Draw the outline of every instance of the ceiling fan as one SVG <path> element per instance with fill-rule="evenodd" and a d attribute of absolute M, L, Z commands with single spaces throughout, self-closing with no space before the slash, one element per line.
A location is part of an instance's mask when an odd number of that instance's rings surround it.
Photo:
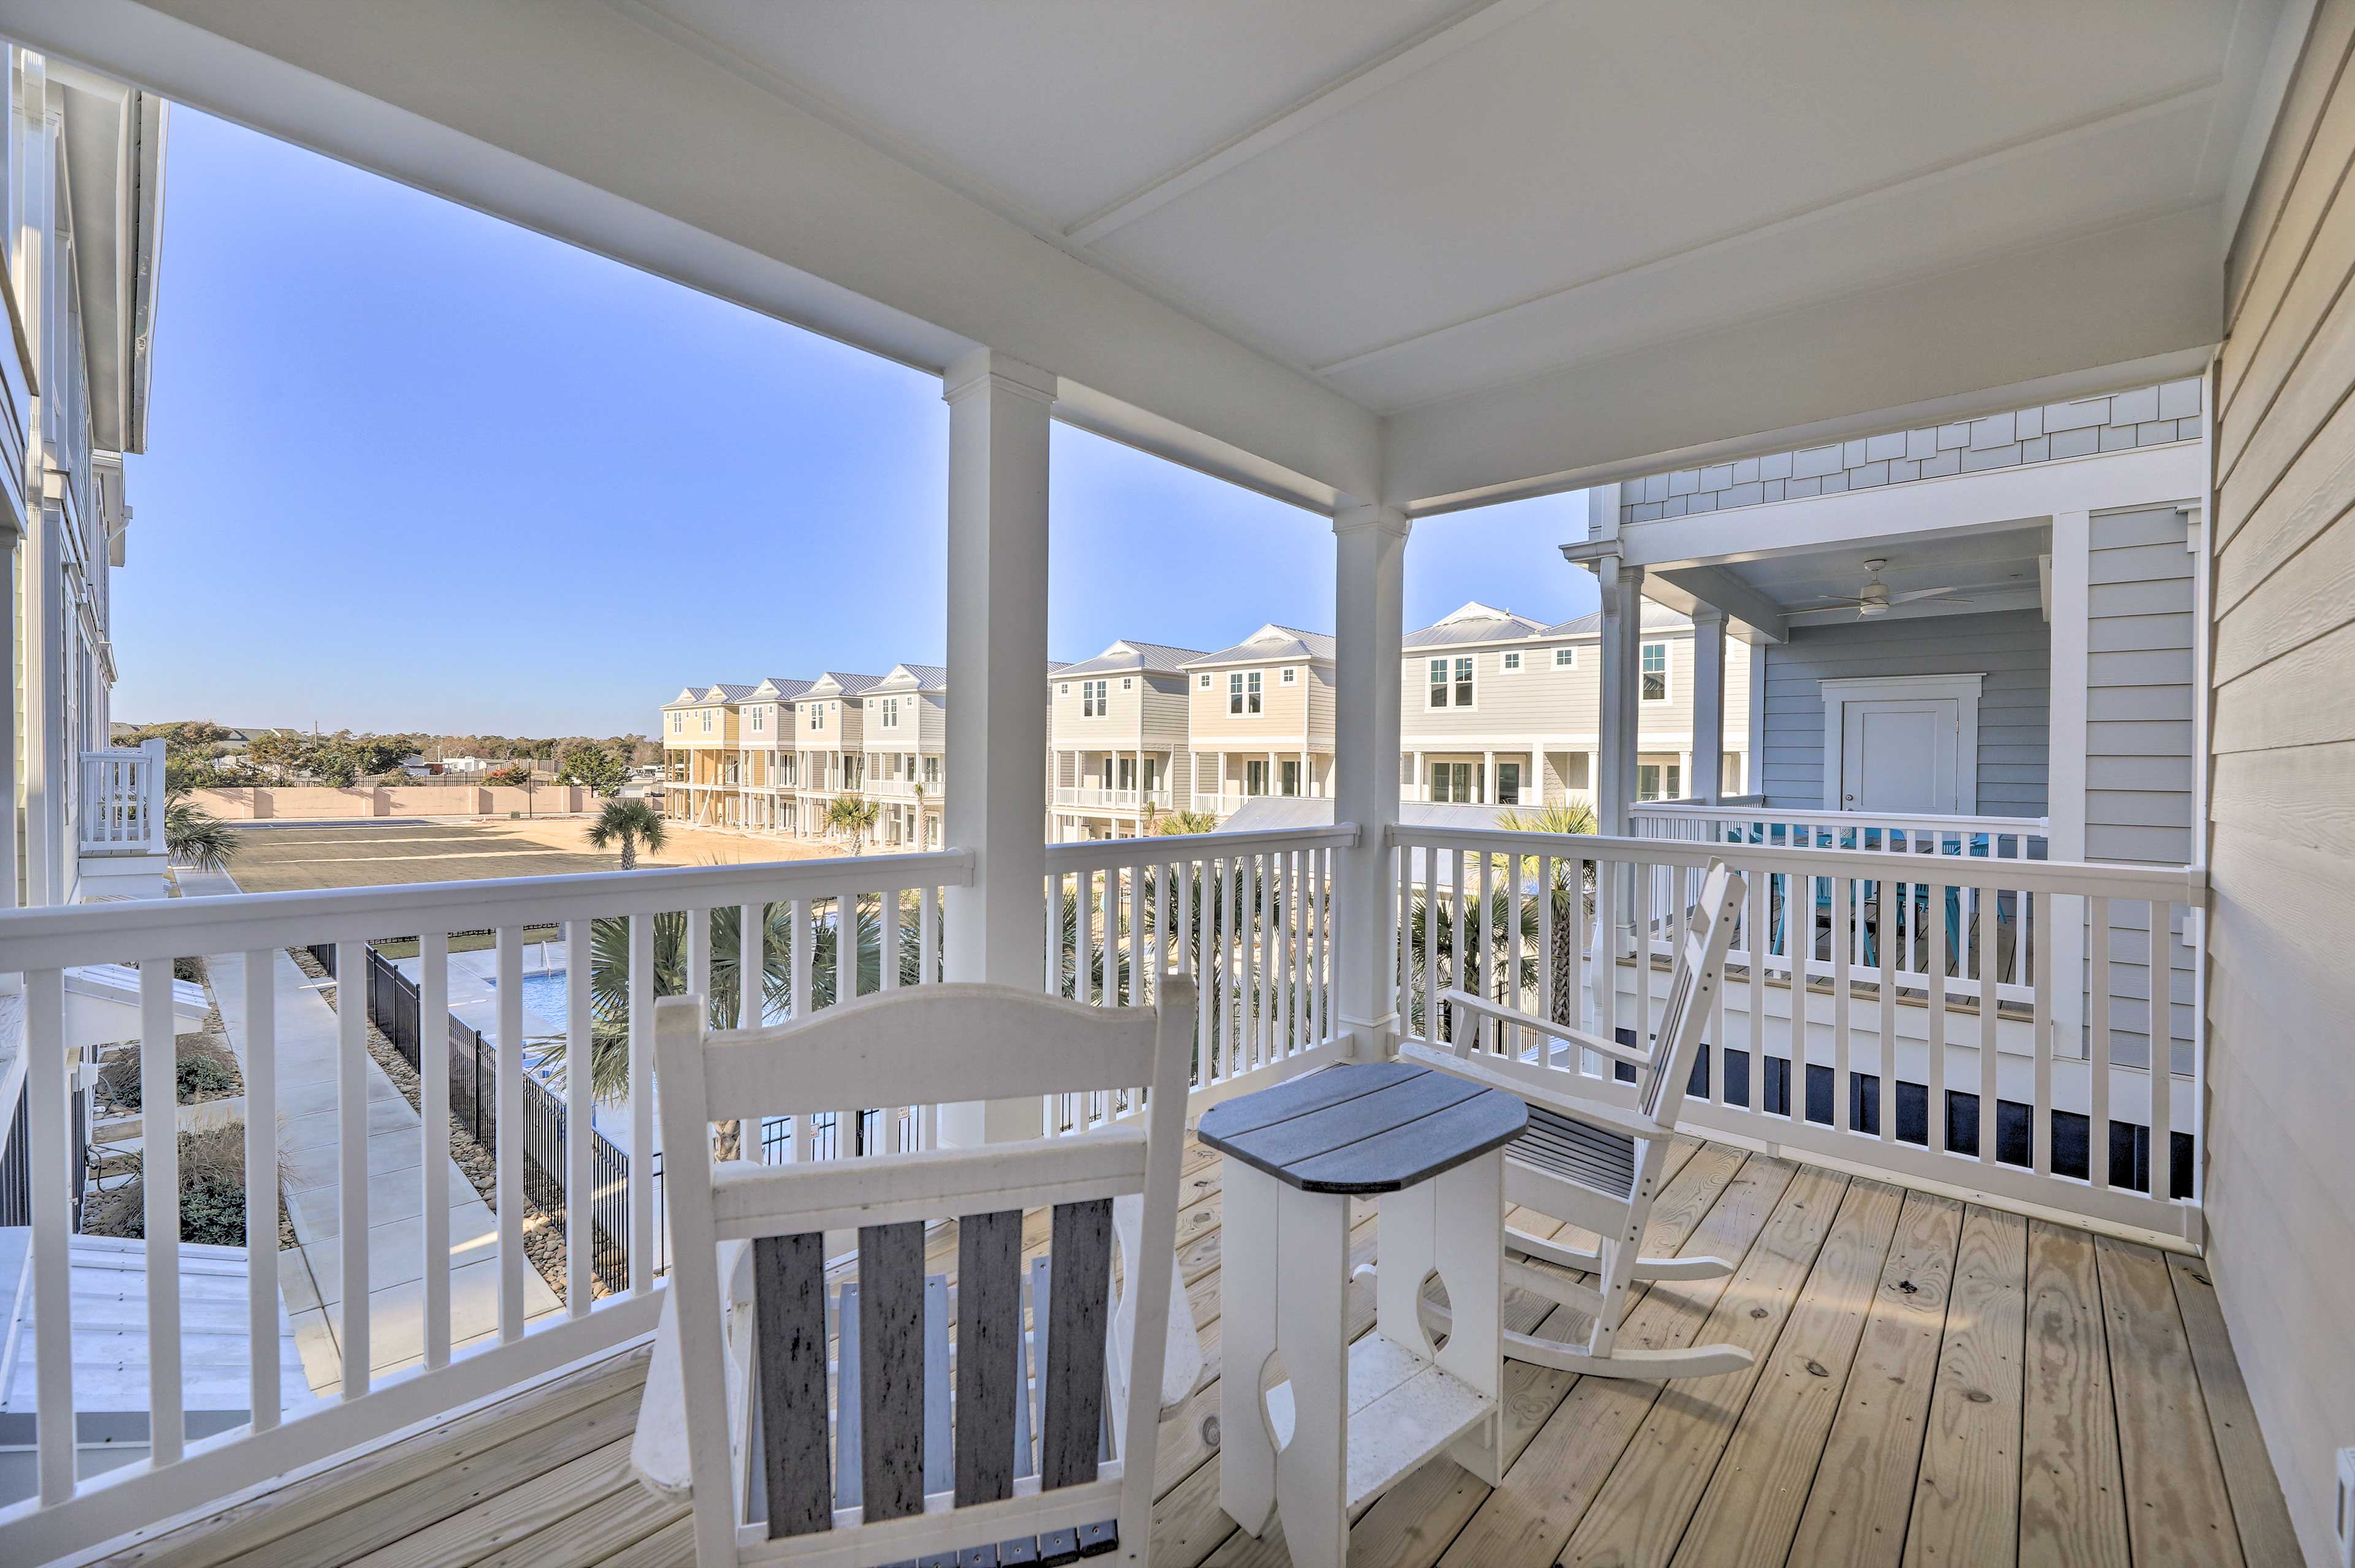
<path fill-rule="evenodd" d="M 1894 593 L 1881 580 L 1881 573 L 1889 562 L 1884 559 L 1871 559 L 1865 562 L 1869 575 L 1868 581 L 1856 596 L 1822 596 L 1816 602 L 1830 606 L 1854 608 L 1861 617 L 1886 614 L 1892 606 L 1914 601 L 1948 596 L 1957 592 L 1953 585 Z M 1974 603 L 1970 599 L 1945 598 L 1949 604 L 1965 605 Z"/>

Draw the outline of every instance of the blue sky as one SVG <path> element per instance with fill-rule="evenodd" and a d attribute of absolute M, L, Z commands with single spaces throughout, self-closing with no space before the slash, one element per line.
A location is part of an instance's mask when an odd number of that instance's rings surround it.
<path fill-rule="evenodd" d="M 115 590 L 118 719 L 505 733 L 652 732 L 656 707 L 685 684 L 943 658 L 946 412 L 936 379 L 187 110 L 174 110 L 148 452 L 127 461 L 136 524 Z M 1324 519 L 1059 424 L 1052 447 L 1050 646 L 1059 658 L 1083 658 L 1119 635 L 1216 648 L 1269 620 L 1328 630 L 1333 620 L 1332 537 Z M 1593 579 L 1563 563 L 1556 547 L 1582 525 L 1582 498 L 1567 496 L 1432 519 L 1411 539 L 1405 573 L 1411 626 L 1476 598 L 1550 620 L 1593 609 Z"/>

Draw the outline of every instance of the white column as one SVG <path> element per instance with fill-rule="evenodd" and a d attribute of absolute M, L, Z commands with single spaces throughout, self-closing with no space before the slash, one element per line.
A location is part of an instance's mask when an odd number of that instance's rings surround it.
<path fill-rule="evenodd" d="M 1742 793 L 1745 795 L 1764 797 L 1764 790 L 1763 775 L 1765 724 L 1765 697 L 1767 682 L 1768 645 L 1762 637 L 1748 645 L 1749 677 L 1746 703 L 1748 745 L 1744 760 Z"/>
<path fill-rule="evenodd" d="M 1483 758 L 1482 772 L 1476 794 L 1482 805 L 1496 805 L 1496 755 L 1493 750 L 1485 750 L 1482 754 Z"/>
<path fill-rule="evenodd" d="M 2086 855 L 2086 787 L 2087 782 L 2090 561 L 2090 518 L 2084 510 L 2055 513 L 2051 531 L 2048 816 L 2048 856 L 2053 861 L 2082 862 Z M 2054 898 L 2052 944 L 2055 983 L 2052 988 L 2056 1051 L 2073 1058 L 2083 1056 L 2087 904 L 2082 897 L 2060 895 Z M 2106 1129 L 2094 1129 L 2094 1148 L 2105 1147 Z"/>
<path fill-rule="evenodd" d="M 1694 630 L 1693 654 L 1695 673 L 1692 709 L 1693 737 L 1689 776 L 1685 784 L 1687 795 L 1713 805 L 1722 798 L 1725 710 L 1726 616 L 1714 606 L 1697 605 L 1693 613 Z"/>
<path fill-rule="evenodd" d="M 1222 750 L 1215 753 L 1215 784 L 1216 803 L 1213 808 L 1214 812 L 1223 813 L 1224 808 L 1225 783 L 1227 773 L 1227 755 Z"/>
<path fill-rule="evenodd" d="M 1336 821 L 1359 826 L 1359 845 L 1337 855 L 1336 1002 L 1339 1027 L 1354 1036 L 1352 1054 L 1364 1061 L 1390 1055 L 1397 1030 L 1394 971 L 1396 891 L 1385 831 L 1400 818 L 1397 763 L 1401 741 L 1401 666 L 1403 629 L 1402 560 L 1411 521 L 1396 509 L 1369 506 L 1352 508 L 1337 516 Z"/>
<path fill-rule="evenodd" d="M 1625 836 L 1629 827 L 1628 810 L 1635 799 L 1640 688 L 1639 657 L 1642 568 L 1624 566 L 1618 555 L 1605 555 L 1593 562 L 1600 588 L 1602 618 L 1598 765 L 1590 780 L 1593 789 L 1598 833 Z"/>
<path fill-rule="evenodd" d="M 1405 799 L 1417 800 L 1424 799 L 1425 779 L 1424 752 L 1419 749 L 1412 752 L 1411 774 L 1404 795 Z"/>
<path fill-rule="evenodd" d="M 16 750 L 16 699 L 17 690 L 15 580 L 18 537 L 13 518 L 0 509 L 0 779 L 5 793 L 0 793 L 0 912 L 18 906 L 17 782 L 20 776 Z M 21 988 L 20 976 L 11 973 L 0 976 L 0 994 L 11 994 Z"/>
<path fill-rule="evenodd" d="M 1049 417 L 1057 382 L 1051 374 L 984 349 L 961 358 L 943 378 L 950 410 L 946 638 L 950 690 L 946 749 L 959 777 L 945 804 L 947 842 L 976 855 L 973 886 L 947 890 L 943 912 L 943 966 L 946 978 L 1034 987 L 1042 984 L 1044 843 L 1040 830 L 1050 716 L 1041 677 L 1047 667 Z M 1040 1136 L 1043 1106 L 1034 1099 L 943 1106 L 943 1142 L 966 1146 Z"/>

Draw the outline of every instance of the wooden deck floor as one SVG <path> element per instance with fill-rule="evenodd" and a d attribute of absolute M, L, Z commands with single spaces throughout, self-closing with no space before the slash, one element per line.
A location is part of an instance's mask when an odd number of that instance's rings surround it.
<path fill-rule="evenodd" d="M 1669 1385 L 1586 1378 L 1509 1364 L 1507 1484 L 1493 1491 L 1446 1460 L 1435 1461 L 1380 1499 L 1352 1528 L 1351 1568 L 1571 1564 L 2231 1564 L 2267 1568 L 2299 1559 L 2204 1268 L 2195 1260 L 1714 1144 L 1681 1145 L 1646 1249 L 1739 1257 L 1732 1278 L 1655 1287 L 1632 1306 L 1625 1338 L 1648 1347 L 1732 1339 L 1759 1352 L 1750 1371 Z M 643 1350 L 110 1560 L 170 1565 L 671 1564 L 691 1561 L 683 1516 L 637 1488 L 626 1469 Z M 1163 1425 L 1151 1559 L 1156 1568 L 1285 1568 L 1282 1539 L 1243 1536 L 1218 1508 L 1220 1161 L 1199 1147 L 1188 1151 L 1180 1262 L 1209 1362 L 1202 1385 Z M 1568 1339 L 1584 1325 L 1508 1294 L 1511 1327 Z M 1353 1333 L 1371 1327 L 1372 1288 L 1359 1281 L 1349 1296 Z M 1355 1230 L 1356 1258 L 1374 1253 L 1371 1204 Z"/>

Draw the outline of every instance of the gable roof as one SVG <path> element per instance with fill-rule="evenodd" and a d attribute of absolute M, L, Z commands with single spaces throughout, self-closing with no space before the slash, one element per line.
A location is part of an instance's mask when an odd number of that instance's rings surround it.
<path fill-rule="evenodd" d="M 1496 608 L 1473 601 L 1432 625 L 1408 633 L 1402 640 L 1403 648 L 1451 645 L 1537 638 L 1547 635 L 1548 628 L 1530 618 Z"/>
<path fill-rule="evenodd" d="M 1092 658 L 1050 670 L 1050 675 L 1071 676 L 1134 672 L 1174 674 L 1181 672 L 1189 661 L 1203 658 L 1202 650 L 1119 638 Z"/>
<path fill-rule="evenodd" d="M 789 701 L 807 692 L 814 683 L 810 680 L 793 677 L 765 677 L 751 693 L 752 700 Z"/>
<path fill-rule="evenodd" d="M 826 670 L 811 685 L 805 695 L 833 697 L 838 695 L 856 696 L 880 683 L 885 677 L 877 676 Z"/>
<path fill-rule="evenodd" d="M 1187 661 L 1182 667 L 1189 668 L 1236 663 L 1289 659 L 1307 659 L 1330 663 L 1336 655 L 1336 638 L 1328 634 L 1308 632 L 1270 623 L 1232 646 Z"/>
<path fill-rule="evenodd" d="M 944 667 L 903 663 L 898 665 L 877 684 L 894 690 L 943 691 L 946 686 L 946 672 Z"/>
<path fill-rule="evenodd" d="M 1641 629 L 1647 632 L 1663 632 L 1689 629 L 1691 622 L 1685 614 L 1646 599 L 1642 603 Z M 1541 635 L 1546 637 L 1583 636 L 1598 635 L 1603 625 L 1600 611 L 1546 628 Z"/>

